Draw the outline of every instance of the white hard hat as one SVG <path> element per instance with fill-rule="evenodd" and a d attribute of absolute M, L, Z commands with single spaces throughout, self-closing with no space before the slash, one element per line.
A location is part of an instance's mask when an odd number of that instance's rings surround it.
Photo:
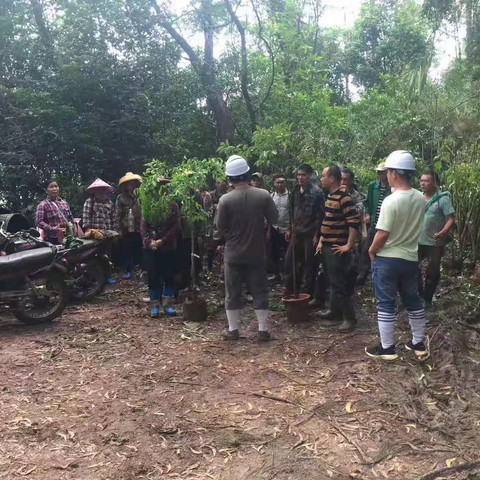
<path fill-rule="evenodd" d="M 391 153 L 386 160 L 385 165 L 386 169 L 391 169 L 408 170 L 412 171 L 416 170 L 415 161 L 411 153 L 407 151 L 403 150 L 399 150 Z"/>
<path fill-rule="evenodd" d="M 242 175 L 248 172 L 250 168 L 244 158 L 238 155 L 233 155 L 228 158 L 226 165 L 226 175 L 229 177 L 234 177 Z"/>

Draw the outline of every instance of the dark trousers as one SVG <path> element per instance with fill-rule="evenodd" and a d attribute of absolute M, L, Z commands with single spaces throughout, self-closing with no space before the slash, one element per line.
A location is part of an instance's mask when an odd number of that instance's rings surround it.
<path fill-rule="evenodd" d="M 369 254 L 369 250 L 373 242 L 375 235 L 377 231 L 375 227 L 371 227 L 368 231 L 366 239 L 364 241 L 359 263 L 359 268 L 358 279 L 364 281 L 366 280 L 370 270 L 371 266 L 371 262 Z"/>
<path fill-rule="evenodd" d="M 304 279 L 303 291 L 309 295 L 313 294 L 315 286 L 315 281 L 318 268 L 318 256 L 314 256 L 316 248 L 313 244 L 313 235 L 296 234 L 294 238 L 290 239 L 285 260 L 286 284 L 287 291 L 294 292 L 293 269 L 293 248 L 295 248 L 296 286 L 296 290 L 300 291 L 302 283 L 302 279 Z"/>
<path fill-rule="evenodd" d="M 419 257 L 419 264 L 426 259 L 428 261 L 426 270 L 425 285 L 423 282 L 422 273 L 419 266 L 418 279 L 418 284 L 420 296 L 422 296 L 426 301 L 431 303 L 440 279 L 441 262 L 444 252 L 444 247 L 440 246 L 433 246 L 419 245 L 419 249 L 418 253 Z"/>
<path fill-rule="evenodd" d="M 272 227 L 271 227 L 270 236 L 271 234 L 270 243 L 270 252 L 271 266 L 270 270 L 274 275 L 278 276 L 283 272 L 283 268 L 285 260 L 285 256 L 288 248 L 288 243 L 285 238 L 285 234 L 281 233 L 277 230 Z"/>
<path fill-rule="evenodd" d="M 352 251 L 342 254 L 335 254 L 330 245 L 323 244 L 323 252 L 327 274 L 330 285 L 330 292 L 331 298 L 337 300 L 349 298 L 353 295 L 357 276 L 357 270 L 355 257 Z"/>
<path fill-rule="evenodd" d="M 142 240 L 139 232 L 131 232 L 122 237 L 120 241 L 120 245 L 122 261 L 122 265 L 126 272 L 132 272 L 135 265 L 139 265 L 141 263 L 142 255 Z"/>
<path fill-rule="evenodd" d="M 153 251 L 149 249 L 143 249 L 144 261 L 147 271 L 149 292 L 151 301 L 162 301 L 164 287 L 171 289 L 173 288 L 173 275 L 176 257 L 175 252 L 171 250 L 167 251 L 163 251 L 160 249 Z"/>

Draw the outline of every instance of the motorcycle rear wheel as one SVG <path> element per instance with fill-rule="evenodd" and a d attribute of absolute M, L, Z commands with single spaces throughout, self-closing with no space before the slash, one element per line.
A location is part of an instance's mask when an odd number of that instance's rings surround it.
<path fill-rule="evenodd" d="M 104 290 L 108 280 L 108 272 L 104 265 L 99 261 L 94 259 L 88 262 L 87 263 L 90 280 L 88 287 L 84 290 L 83 299 L 88 301 L 101 294 Z"/>
<path fill-rule="evenodd" d="M 68 289 L 62 276 L 58 274 L 50 274 L 47 279 L 43 279 L 44 285 L 41 285 L 40 293 L 45 292 L 45 296 L 38 298 L 33 296 L 27 297 L 23 300 L 16 301 L 11 305 L 10 309 L 14 316 L 23 323 L 32 324 L 36 324 L 51 321 L 61 315 L 68 303 L 69 294 Z M 38 280 L 32 280 L 35 285 Z"/>

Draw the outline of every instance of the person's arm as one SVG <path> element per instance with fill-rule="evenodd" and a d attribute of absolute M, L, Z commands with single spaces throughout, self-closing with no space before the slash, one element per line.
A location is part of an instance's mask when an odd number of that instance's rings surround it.
<path fill-rule="evenodd" d="M 369 250 L 369 254 L 371 261 L 373 261 L 377 253 L 382 250 L 386 243 L 387 243 L 390 233 L 390 232 L 383 230 L 377 230 L 373 241 L 371 246 Z"/>
<path fill-rule="evenodd" d="M 446 224 L 442 230 L 434 234 L 434 238 L 436 242 L 438 242 L 445 238 L 449 233 L 455 223 L 455 216 L 456 215 L 452 214 L 447 217 L 447 219 Z"/>
<path fill-rule="evenodd" d="M 149 236 L 148 227 L 148 222 L 142 218 L 141 223 L 140 229 L 140 233 L 142 238 L 143 247 L 146 248 L 150 248 L 152 241 L 151 237 Z"/>
<path fill-rule="evenodd" d="M 93 203 L 91 198 L 88 198 L 84 203 L 82 220 L 83 218 L 83 225 L 84 231 L 91 229 L 92 224 L 91 220 L 93 212 Z"/>
<path fill-rule="evenodd" d="M 214 222 L 214 238 L 216 241 L 223 242 L 225 241 L 225 233 L 227 226 L 226 219 L 227 217 L 225 209 L 224 203 L 221 198 L 217 205 Z"/>
<path fill-rule="evenodd" d="M 370 183 L 368 188 L 367 197 L 365 201 L 365 214 L 364 219 L 365 223 L 370 223 L 371 221 L 371 213 L 370 215 L 372 200 L 373 202 L 373 185 L 374 184 Z"/>
<path fill-rule="evenodd" d="M 397 212 L 395 204 L 391 203 L 388 196 L 383 202 L 377 224 L 377 232 L 372 243 L 372 245 L 369 250 L 369 254 L 372 261 L 377 254 L 383 249 L 387 242 L 390 234 L 396 222 Z"/>
<path fill-rule="evenodd" d="M 321 227 L 323 222 L 324 216 L 325 201 L 324 196 L 322 191 L 320 191 L 316 199 L 315 206 L 315 232 L 313 241 L 315 247 L 318 243 L 321 235 Z"/>
<path fill-rule="evenodd" d="M 438 232 L 434 235 L 435 241 L 438 242 L 442 240 L 447 237 L 455 222 L 455 211 L 451 199 L 447 194 L 440 199 L 440 204 L 443 214 L 447 218 L 446 223 L 442 230 Z"/>
<path fill-rule="evenodd" d="M 45 232 L 50 234 L 50 236 L 56 236 L 58 233 L 58 229 L 49 225 L 46 221 L 47 219 L 47 214 L 45 204 L 46 203 L 42 202 L 37 206 L 36 217 L 36 225 L 40 228 Z"/>
<path fill-rule="evenodd" d="M 265 216 L 266 220 L 269 225 L 274 225 L 278 223 L 278 211 L 277 207 L 275 203 L 270 195 L 269 194 L 266 198 L 266 207 Z"/>
<path fill-rule="evenodd" d="M 357 211 L 354 203 L 352 199 L 349 195 L 345 195 L 340 201 L 340 206 L 342 210 L 343 215 L 347 222 L 349 229 L 349 236 L 347 242 L 347 244 L 342 246 L 336 245 L 333 246 L 332 249 L 336 255 L 346 253 L 353 247 L 358 234 L 358 231 L 360 227 L 360 217 Z"/>

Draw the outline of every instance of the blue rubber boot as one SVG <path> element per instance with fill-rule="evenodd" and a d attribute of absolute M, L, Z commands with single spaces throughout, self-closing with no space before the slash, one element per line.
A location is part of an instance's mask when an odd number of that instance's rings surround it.
<path fill-rule="evenodd" d="M 151 317 L 154 318 L 158 318 L 160 314 L 159 307 L 160 306 L 156 305 L 151 308 Z"/>
<path fill-rule="evenodd" d="M 107 282 L 108 284 L 113 285 L 117 283 L 116 280 L 112 279 L 114 278 L 109 278 Z"/>
<path fill-rule="evenodd" d="M 126 280 L 128 280 L 132 278 L 132 274 L 131 272 L 127 272 L 124 276 L 123 278 Z"/>

